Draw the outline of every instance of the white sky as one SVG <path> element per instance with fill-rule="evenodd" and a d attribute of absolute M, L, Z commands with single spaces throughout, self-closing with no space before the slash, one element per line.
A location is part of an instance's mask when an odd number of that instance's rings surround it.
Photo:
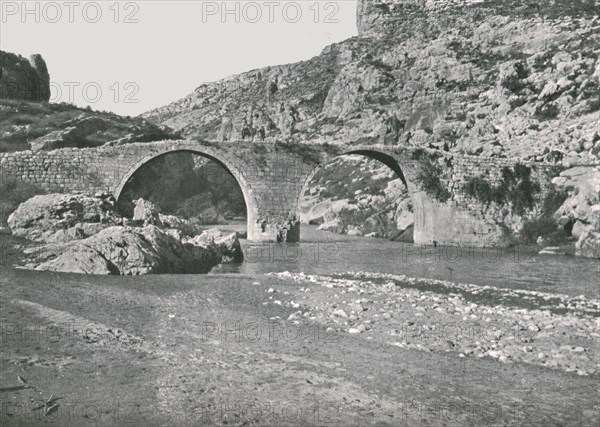
<path fill-rule="evenodd" d="M 190 93 L 201 84 L 260 67 L 295 62 L 317 56 L 325 46 L 356 35 L 356 0 L 208 1 L 204 0 L 174 1 L 22 1 L 0 0 L 0 49 L 26 56 L 39 52 L 48 64 L 52 85 L 52 102 L 70 101 L 70 95 L 75 104 L 127 115 L 136 115 L 153 108 L 167 104 Z M 232 13 L 223 15 L 226 6 Z"/>

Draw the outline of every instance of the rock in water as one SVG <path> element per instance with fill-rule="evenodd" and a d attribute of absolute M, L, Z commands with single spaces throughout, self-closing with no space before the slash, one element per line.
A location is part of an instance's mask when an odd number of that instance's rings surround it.
<path fill-rule="evenodd" d="M 201 234 L 185 241 L 186 243 L 203 248 L 215 250 L 221 255 L 221 262 L 226 263 L 238 263 L 243 261 L 243 252 L 236 232 L 223 236 L 220 230 L 216 229 L 210 229 L 205 231 Z"/>

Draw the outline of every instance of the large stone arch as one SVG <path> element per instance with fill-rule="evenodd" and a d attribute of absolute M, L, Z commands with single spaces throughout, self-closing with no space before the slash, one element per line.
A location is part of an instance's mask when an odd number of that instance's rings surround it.
<path fill-rule="evenodd" d="M 244 176 L 243 171 L 240 170 L 237 165 L 225 157 L 211 151 L 197 148 L 185 147 L 182 148 L 174 147 L 163 151 L 151 153 L 146 155 L 134 163 L 119 180 L 113 193 L 115 198 L 118 202 L 123 190 L 129 181 L 140 168 L 147 163 L 159 157 L 180 152 L 186 152 L 195 154 L 211 160 L 225 168 L 234 178 L 240 187 L 243 195 L 246 206 L 247 220 L 247 231 L 249 240 L 255 240 L 254 232 L 256 219 L 258 215 L 258 204 L 249 184 Z"/>
<path fill-rule="evenodd" d="M 305 192 L 309 183 L 314 177 L 316 173 L 333 160 L 344 155 L 360 155 L 380 162 L 389 167 L 404 184 L 409 194 L 411 201 L 414 207 L 420 200 L 414 197 L 414 193 L 418 191 L 411 181 L 407 180 L 406 175 L 404 172 L 405 168 L 401 163 L 396 155 L 392 152 L 388 152 L 383 149 L 373 148 L 360 148 L 350 149 L 341 151 L 334 156 L 330 157 L 316 165 L 306 178 L 303 184 L 299 196 L 298 194 L 297 211 L 298 219 L 300 216 L 300 205 L 301 199 Z M 415 213 L 415 235 L 421 235 L 417 232 L 418 222 L 418 218 Z"/>

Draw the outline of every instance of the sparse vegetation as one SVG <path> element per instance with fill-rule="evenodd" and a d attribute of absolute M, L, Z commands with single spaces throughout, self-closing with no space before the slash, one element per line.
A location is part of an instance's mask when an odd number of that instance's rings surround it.
<path fill-rule="evenodd" d="M 502 178 L 500 183 L 496 187 L 482 177 L 474 177 L 470 179 L 464 184 L 463 189 L 467 195 L 485 204 L 495 203 L 500 205 L 509 203 L 516 214 L 522 215 L 528 210 L 533 208 L 535 203 L 535 195 L 541 191 L 540 184 L 531 180 L 531 168 L 521 164 L 516 164 L 512 170 L 508 167 L 502 168 Z"/>
<path fill-rule="evenodd" d="M 527 242 L 534 242 L 541 236 L 547 243 L 560 244 L 565 243 L 569 237 L 570 230 L 568 231 L 558 225 L 553 216 L 564 202 L 568 196 L 566 191 L 558 190 L 553 186 L 546 195 L 542 204 L 542 212 L 540 217 L 531 220 L 524 223 L 520 233 L 521 239 Z"/>
<path fill-rule="evenodd" d="M 536 108 L 534 116 L 540 121 L 544 121 L 556 119 L 560 111 L 559 107 L 554 104 L 546 104 Z"/>
<path fill-rule="evenodd" d="M 476 177 L 469 179 L 463 188 L 466 194 L 475 199 L 483 203 L 488 205 L 493 202 L 501 203 L 500 196 L 496 188 L 494 187 L 483 178 L 481 177 Z"/>
<path fill-rule="evenodd" d="M 524 214 L 526 210 L 533 208 L 535 201 L 535 195 L 541 191 L 540 184 L 531 180 L 531 168 L 521 164 L 516 164 L 512 170 L 505 166 L 502 171 L 502 180 L 498 188 L 498 192 L 505 195 L 505 199 L 512 205 L 514 212 L 520 215 Z"/>
<path fill-rule="evenodd" d="M 523 80 L 528 77 L 530 73 L 525 63 L 523 62 L 517 62 L 514 66 L 515 74 L 506 77 L 502 82 L 502 86 L 509 90 L 511 92 L 516 94 L 520 92 L 528 86 L 527 82 Z"/>
<path fill-rule="evenodd" d="M 429 159 L 421 159 L 421 165 L 419 175 L 418 173 L 417 178 L 424 192 L 444 204 L 452 196 L 445 184 L 441 181 L 440 177 L 444 175 L 441 166 L 436 163 L 434 163 Z"/>
<path fill-rule="evenodd" d="M 113 113 L 94 111 L 87 108 L 80 108 L 67 103 L 28 102 L 3 100 L 0 103 L 0 127 L 2 131 L 0 138 L 0 152 L 12 152 L 30 149 L 30 142 L 55 131 L 63 130 L 69 127 L 77 126 L 81 119 L 94 118 L 93 123 L 88 121 L 68 136 L 66 142 L 73 146 L 97 146 L 132 134 L 134 142 L 145 142 L 180 138 L 179 134 L 168 129 L 158 126 L 140 118 L 121 117 Z"/>
<path fill-rule="evenodd" d="M 568 239 L 568 234 L 562 229 L 558 227 L 556 221 L 549 217 L 541 217 L 525 222 L 520 232 L 520 238 L 524 241 L 533 243 L 537 241 L 538 237 L 542 237 L 546 242 L 556 244 L 563 243 Z"/>

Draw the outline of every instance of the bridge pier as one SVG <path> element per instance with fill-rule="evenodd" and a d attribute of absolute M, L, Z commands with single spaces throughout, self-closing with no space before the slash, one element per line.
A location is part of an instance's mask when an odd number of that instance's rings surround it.
<path fill-rule="evenodd" d="M 300 242 L 300 222 L 298 221 L 290 220 L 284 223 L 279 222 L 257 221 L 251 221 L 249 217 L 247 229 L 248 229 L 248 240 L 253 241 L 278 242 Z"/>

